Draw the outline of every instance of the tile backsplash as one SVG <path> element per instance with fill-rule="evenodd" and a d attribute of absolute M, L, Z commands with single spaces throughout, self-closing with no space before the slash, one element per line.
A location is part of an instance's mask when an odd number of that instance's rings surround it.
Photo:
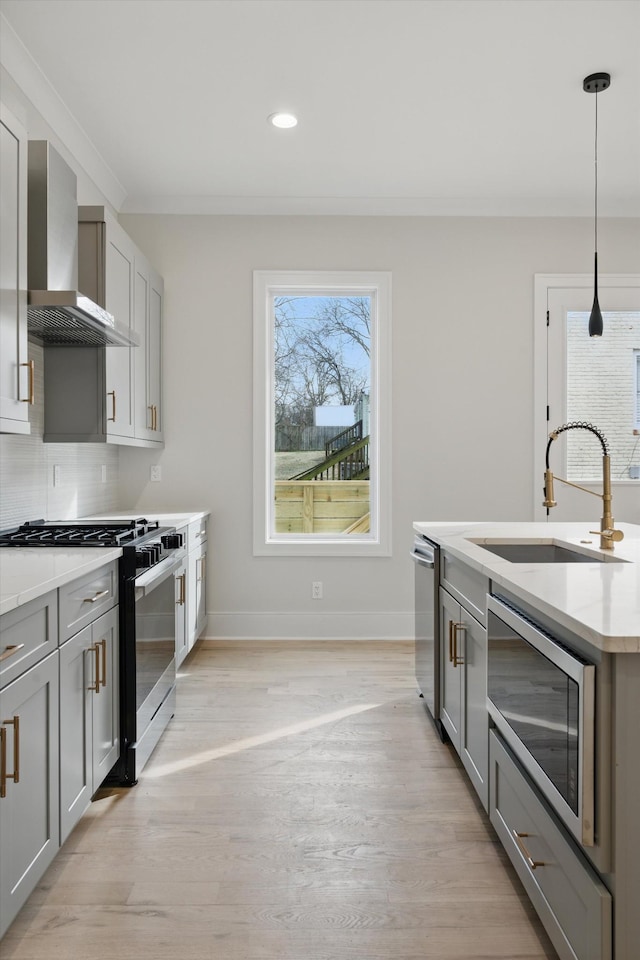
<path fill-rule="evenodd" d="M 0 435 L 0 529 L 5 529 L 30 519 L 63 520 L 118 509 L 119 452 L 117 446 L 104 443 L 43 443 L 44 408 L 43 403 L 43 349 L 40 345 L 29 343 L 29 357 L 35 360 L 36 382 L 36 402 L 30 411 L 31 435 Z"/>

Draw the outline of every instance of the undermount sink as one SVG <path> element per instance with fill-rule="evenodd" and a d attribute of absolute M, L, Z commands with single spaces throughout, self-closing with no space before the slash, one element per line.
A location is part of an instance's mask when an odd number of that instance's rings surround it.
<path fill-rule="evenodd" d="M 625 562 L 614 556 L 604 556 L 600 554 L 583 553 L 549 542 L 497 542 L 472 540 L 472 542 L 484 549 L 513 563 L 582 563 L 605 562 Z"/>

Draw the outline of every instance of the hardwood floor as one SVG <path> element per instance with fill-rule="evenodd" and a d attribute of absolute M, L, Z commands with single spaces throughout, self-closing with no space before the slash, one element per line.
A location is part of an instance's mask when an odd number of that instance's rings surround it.
<path fill-rule="evenodd" d="M 313 960 L 537 960 L 557 958 L 451 748 L 440 743 L 414 687 L 412 644 L 403 642 L 204 642 L 181 666 L 176 715 L 134 789 L 102 791 L 64 846 L 0 945 L 1 960 Z"/>

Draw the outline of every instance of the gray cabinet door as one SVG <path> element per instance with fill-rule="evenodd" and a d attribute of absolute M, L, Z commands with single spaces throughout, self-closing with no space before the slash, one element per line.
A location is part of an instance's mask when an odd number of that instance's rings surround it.
<path fill-rule="evenodd" d="M 105 309 L 114 316 L 119 325 L 135 328 L 134 311 L 135 246 L 119 225 L 109 219 L 106 224 L 106 270 Z M 111 436 L 134 437 L 134 350 L 140 348 L 124 347 L 106 347 L 107 433 Z"/>
<path fill-rule="evenodd" d="M 440 596 L 441 690 L 441 721 L 456 751 L 460 754 L 461 744 L 462 694 L 461 668 L 454 665 L 452 638 L 453 624 L 458 623 L 460 615 L 460 604 L 441 588 Z"/>
<path fill-rule="evenodd" d="M 28 414 L 31 390 L 29 380 L 27 332 L 27 135 L 25 130 L 4 106 L 0 104 L 0 196 L 1 202 L 0 237 L 0 432 L 30 433 Z"/>
<path fill-rule="evenodd" d="M 461 759 L 466 771 L 484 806 L 488 810 L 488 715 L 486 703 L 487 663 L 487 646 L 486 629 L 456 600 L 441 588 L 440 593 L 441 689 L 441 719 L 444 727 Z"/>
<path fill-rule="evenodd" d="M 61 802 L 60 821 L 61 843 L 63 843 L 88 806 L 92 797 L 116 761 L 119 747 L 118 692 L 118 608 L 115 607 L 79 632 L 60 647 L 60 790 Z"/>
<path fill-rule="evenodd" d="M 188 564 L 186 556 L 175 574 L 176 588 L 176 667 L 180 665 L 189 651 L 187 619 L 188 601 Z"/>
<path fill-rule="evenodd" d="M 161 372 L 161 325 L 162 321 L 163 281 L 142 255 L 136 252 L 135 263 L 134 306 L 135 328 L 140 340 L 139 346 L 134 350 L 135 358 L 135 436 L 140 439 L 162 443 Z"/>
<path fill-rule="evenodd" d="M 57 650 L 0 691 L 0 703 L 4 764 L 7 775 L 0 788 L 0 838 L 0 937 L 4 933 L 54 857 L 59 847 L 58 713 L 59 701 L 58 657 Z"/>
<path fill-rule="evenodd" d="M 204 628 L 206 621 L 206 564 L 207 546 L 206 542 L 198 545 L 188 554 L 188 585 L 187 612 L 188 648 L 192 648 Z"/>

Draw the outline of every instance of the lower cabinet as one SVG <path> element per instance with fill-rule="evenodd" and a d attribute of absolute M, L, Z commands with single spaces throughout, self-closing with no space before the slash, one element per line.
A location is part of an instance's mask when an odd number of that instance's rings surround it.
<path fill-rule="evenodd" d="M 460 756 L 466 771 L 479 796 L 484 808 L 488 811 L 488 716 L 486 704 L 487 688 L 487 629 L 471 615 L 462 603 L 455 599 L 444 589 L 440 588 L 441 698 L 441 721 L 453 745 Z"/>
<path fill-rule="evenodd" d="M 0 748 L 2 753 L 0 790 L 0 937 L 4 933 L 57 853 L 59 846 L 58 687 L 58 654 L 55 650 L 0 691 Z"/>
<path fill-rule="evenodd" d="M 205 625 L 206 617 L 206 561 L 207 547 L 206 543 L 201 543 L 190 552 L 188 557 L 189 571 L 188 625 L 189 647 L 191 649 Z"/>
<path fill-rule="evenodd" d="M 612 960 L 612 896 L 580 851 L 575 846 L 564 829 L 559 826 L 499 736 L 492 729 L 490 736 L 491 798 L 490 819 L 532 902 L 561 960 Z"/>
<path fill-rule="evenodd" d="M 176 668 L 182 663 L 189 651 L 187 623 L 188 599 L 187 595 L 188 561 L 186 554 L 175 574 L 176 594 L 176 610 L 175 614 L 176 618 L 175 628 L 176 636 Z"/>
<path fill-rule="evenodd" d="M 116 761 L 119 749 L 119 704 L 118 607 L 116 606 L 83 629 L 60 647 L 60 842 L 64 842 L 88 806 L 92 797 Z"/>
<path fill-rule="evenodd" d="M 190 651 L 206 625 L 206 577 L 207 535 L 208 521 L 206 516 L 178 529 L 183 536 L 187 552 L 185 560 L 176 575 L 176 666 L 179 666 Z"/>

